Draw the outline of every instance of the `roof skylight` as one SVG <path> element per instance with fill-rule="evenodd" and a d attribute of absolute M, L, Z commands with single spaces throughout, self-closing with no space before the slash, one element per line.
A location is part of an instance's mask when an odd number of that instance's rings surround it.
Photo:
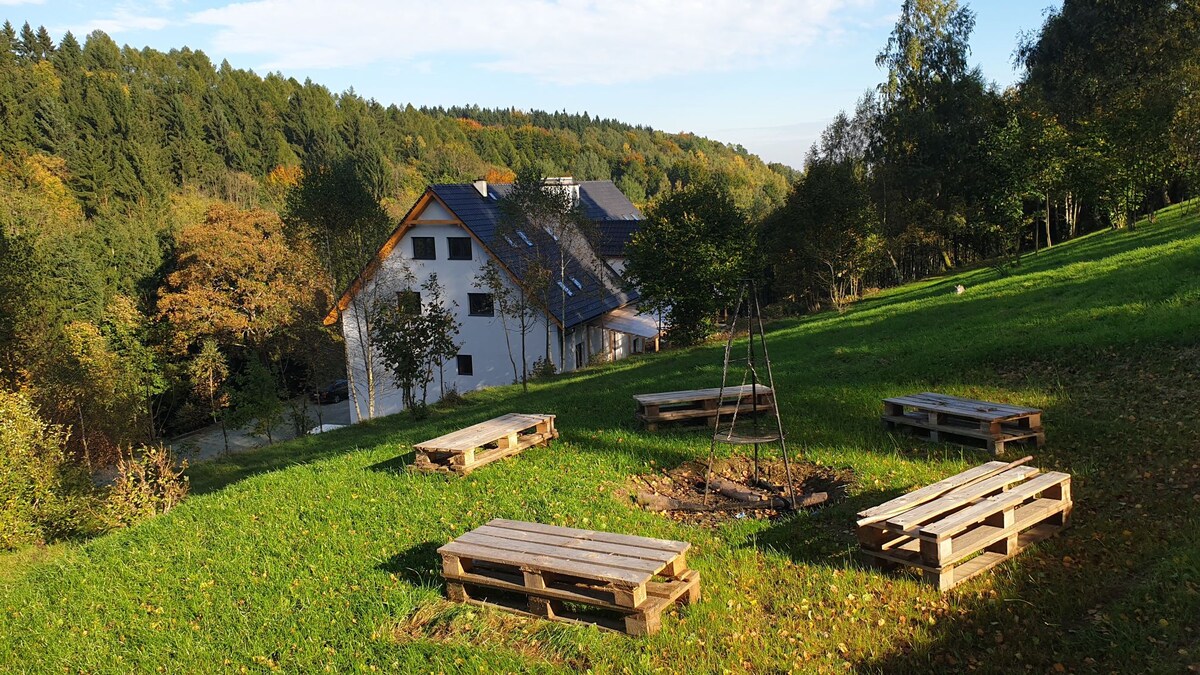
<path fill-rule="evenodd" d="M 556 283 L 569 297 L 573 297 L 574 293 L 559 279 Z"/>
<path fill-rule="evenodd" d="M 532 247 L 533 243 L 525 233 L 521 230 L 516 230 L 516 233 L 520 238 L 527 246 Z"/>

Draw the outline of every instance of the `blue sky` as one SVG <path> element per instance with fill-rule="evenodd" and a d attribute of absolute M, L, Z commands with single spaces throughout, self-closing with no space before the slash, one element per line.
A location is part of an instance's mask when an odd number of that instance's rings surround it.
<path fill-rule="evenodd" d="M 685 131 L 744 146 L 765 159 L 801 167 L 805 151 L 830 119 L 883 79 L 873 62 L 892 29 L 901 0 L 446 0 L 116 0 L 0 0 L 0 18 L 46 26 L 56 40 L 69 29 L 79 37 L 100 28 L 120 44 L 164 50 L 184 46 L 202 50 L 216 63 L 314 80 L 338 92 L 350 89 L 384 103 L 449 106 L 462 104 L 583 112 L 672 132 Z M 972 63 L 980 65 L 986 78 L 1004 86 L 1018 78 L 1011 61 L 1019 32 L 1039 29 L 1047 9 L 1061 7 L 1061 0 L 978 0 L 966 3 L 976 15 Z"/>

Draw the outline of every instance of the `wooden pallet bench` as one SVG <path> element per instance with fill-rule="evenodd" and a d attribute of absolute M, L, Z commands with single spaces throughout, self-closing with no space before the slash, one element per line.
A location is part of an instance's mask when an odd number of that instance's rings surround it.
<path fill-rule="evenodd" d="M 559 435 L 554 425 L 555 415 L 510 413 L 415 445 L 416 456 L 411 468 L 418 471 L 435 472 L 451 472 L 464 475 L 483 465 L 516 454 L 529 447 L 536 445 L 545 446 Z"/>
<path fill-rule="evenodd" d="M 653 634 L 658 631 L 662 612 L 677 602 L 690 604 L 700 599 L 699 572 L 687 569 L 686 556 L 690 543 L 500 519 L 495 519 L 439 548 L 449 598 L 454 601 L 496 606 L 520 613 L 569 622 L 593 624 L 635 635 Z"/>
<path fill-rule="evenodd" d="M 748 414 L 753 412 L 756 406 L 759 412 L 773 413 L 775 402 L 773 390 L 764 386 L 739 385 L 725 388 L 723 394 L 720 388 L 633 395 L 637 405 L 636 416 L 650 432 L 656 430 L 659 423 L 703 420 L 710 426 L 716 425 L 718 415 L 731 416 L 735 411 L 739 414 Z"/>
<path fill-rule="evenodd" d="M 929 392 L 884 399 L 884 412 L 881 419 L 888 430 L 900 428 L 936 442 L 951 442 L 974 447 L 984 446 L 995 455 L 1002 454 L 1007 444 L 1032 442 L 1040 447 L 1046 441 L 1040 410 L 1036 409 L 982 401 Z"/>
<path fill-rule="evenodd" d="M 1014 556 L 1026 547 L 1054 535 L 1067 525 L 1072 508 L 1069 474 L 1056 472 L 1040 473 L 1034 467 L 1018 466 L 987 476 L 1007 466 L 1002 462 L 990 462 L 860 513 L 856 534 L 867 561 L 882 568 L 906 566 L 921 570 L 926 582 L 944 591 Z"/>

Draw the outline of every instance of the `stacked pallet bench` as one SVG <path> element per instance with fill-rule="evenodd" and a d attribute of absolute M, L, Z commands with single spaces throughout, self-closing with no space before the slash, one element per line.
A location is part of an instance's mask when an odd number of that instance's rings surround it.
<path fill-rule="evenodd" d="M 449 598 L 454 601 L 498 607 L 519 613 L 568 622 L 592 624 L 637 635 L 657 633 L 662 612 L 677 602 L 689 604 L 700 600 L 699 573 L 687 568 L 686 555 L 689 543 L 500 519 L 494 519 L 439 548 Z"/>
<path fill-rule="evenodd" d="M 976 400 L 929 392 L 884 399 L 884 412 L 881 419 L 887 429 L 901 428 L 925 437 L 934 442 L 946 441 L 972 446 L 982 445 L 995 455 L 1002 454 L 1006 444 L 1034 442 L 1039 448 L 1045 441 L 1041 410 Z"/>
<path fill-rule="evenodd" d="M 416 455 L 412 468 L 417 471 L 434 472 L 452 472 L 463 476 L 483 465 L 516 454 L 529 447 L 536 445 L 545 446 L 559 435 L 554 425 L 555 415 L 511 413 L 414 445 Z"/>
<path fill-rule="evenodd" d="M 1055 472 L 1040 473 L 1036 468 L 1024 466 L 1008 467 L 1004 462 L 990 462 L 860 513 L 856 533 L 867 562 L 883 568 L 903 566 L 919 569 L 926 582 L 944 591 L 1012 557 L 1028 546 L 1054 535 L 1067 525 L 1072 508 L 1069 474 Z"/>
<path fill-rule="evenodd" d="M 729 416 L 736 412 L 747 415 L 755 410 L 768 413 L 773 412 L 775 403 L 773 390 L 764 386 L 741 385 L 732 387 L 691 390 L 633 395 L 637 405 L 636 416 L 649 431 L 655 431 L 660 423 L 704 420 L 709 426 L 716 426 L 718 415 Z"/>

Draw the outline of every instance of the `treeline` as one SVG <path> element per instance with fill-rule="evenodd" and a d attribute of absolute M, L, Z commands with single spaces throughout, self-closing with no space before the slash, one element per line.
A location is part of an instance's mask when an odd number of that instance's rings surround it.
<path fill-rule="evenodd" d="M 969 64 L 969 38 L 975 24 L 972 12 L 954 0 L 904 0 L 894 31 L 876 61 L 887 73 L 886 81 L 862 98 L 853 112 L 839 115 L 809 153 L 804 172 L 785 204 L 763 227 L 761 240 L 777 296 L 803 306 L 841 306 L 867 289 L 895 284 L 989 258 L 1001 272 L 1020 261 L 1020 255 L 1099 228 L 1131 227 L 1138 215 L 1197 193 L 1200 181 L 1200 4 L 1195 0 L 1065 0 L 1061 9 L 1048 15 L 1040 32 L 1026 36 L 1015 50 L 1025 75 L 1017 85 L 1001 92 Z"/>
<path fill-rule="evenodd" d="M 166 52 L 120 46 L 99 30 L 81 41 L 68 32 L 55 42 L 44 28 L 0 27 L 0 390 L 19 393 L 49 423 L 61 425 L 70 455 L 85 463 L 110 462 L 118 450 L 215 421 L 233 426 L 257 418 L 264 432 L 288 417 L 280 401 L 328 382 L 344 367 L 338 336 L 321 328 L 319 318 L 430 182 L 507 181 L 523 170 L 588 179 L 613 179 L 635 202 L 645 202 L 701 175 L 723 175 L 741 207 L 761 218 L 782 203 L 789 188 L 787 167 L 770 167 L 743 149 L 702 138 L 562 112 L 385 106 L 349 91 L 338 95 L 317 84 L 213 64 L 204 53 L 185 48 Z M 295 410 L 297 429 L 306 424 L 306 410 Z"/>

